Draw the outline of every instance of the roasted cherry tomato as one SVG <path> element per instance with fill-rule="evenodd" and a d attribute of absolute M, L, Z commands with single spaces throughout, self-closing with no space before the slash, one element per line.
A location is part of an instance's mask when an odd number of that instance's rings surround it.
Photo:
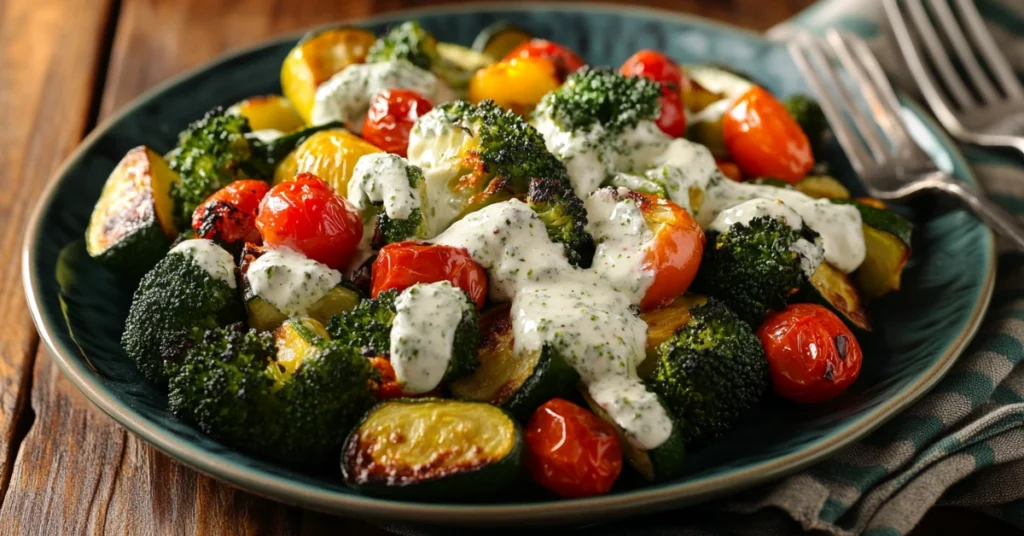
<path fill-rule="evenodd" d="M 548 58 L 538 57 L 514 58 L 495 63 L 478 70 L 470 79 L 468 93 L 471 102 L 476 103 L 486 100 L 492 100 L 501 107 L 525 115 L 534 109 L 544 95 L 558 88 L 560 84 L 554 64 Z"/>
<path fill-rule="evenodd" d="M 362 131 L 362 138 L 385 151 L 405 157 L 407 153 L 409 133 L 418 118 L 433 108 L 432 103 L 420 94 L 414 91 L 405 89 L 390 89 L 381 92 L 372 99 Z"/>
<path fill-rule="evenodd" d="M 661 111 L 656 123 L 665 134 L 674 137 L 681 137 L 686 131 L 686 119 L 685 108 L 682 96 L 683 89 L 689 84 L 681 68 L 672 60 L 663 54 L 652 50 L 641 50 L 628 59 L 620 68 L 620 72 L 627 76 L 638 76 L 647 78 L 661 85 L 660 107 Z"/>
<path fill-rule="evenodd" d="M 514 58 L 547 58 L 554 64 L 559 81 L 564 81 L 567 77 L 586 64 L 579 56 L 568 48 L 548 40 L 535 38 L 521 44 L 508 53 L 502 60 L 508 60 Z"/>
<path fill-rule="evenodd" d="M 705 235 L 697 223 L 686 210 L 671 201 L 655 196 L 631 191 L 627 194 L 637 205 L 654 236 L 645 258 L 644 269 L 653 271 L 654 279 L 641 301 L 641 309 L 647 311 L 666 305 L 685 292 L 693 281 L 698 271 L 705 244 Z"/>
<path fill-rule="evenodd" d="M 790 183 L 799 182 L 813 167 L 815 162 L 809 140 L 797 122 L 780 102 L 766 90 L 758 86 L 754 86 L 738 99 L 722 118 L 723 139 L 728 152 L 746 177 L 771 177 Z"/>
<path fill-rule="evenodd" d="M 688 87 L 689 82 L 679 65 L 667 56 L 654 50 L 645 49 L 637 52 L 623 63 L 619 71 L 626 76 L 641 76 L 669 87 L 681 94 Z"/>
<path fill-rule="evenodd" d="M 260 243 L 260 236 L 256 226 L 256 218 L 260 203 L 270 188 L 266 182 L 259 180 L 239 180 L 231 183 L 217 191 L 194 211 L 192 219 L 192 227 L 197 237 L 216 241 L 228 247 L 241 246 L 246 242 Z"/>
<path fill-rule="evenodd" d="M 447 281 L 466 292 L 476 304 L 479 310 L 483 307 L 487 298 L 488 282 L 485 270 L 471 258 L 466 250 L 449 246 L 411 242 L 390 243 L 379 251 L 372 270 L 371 296 L 376 298 L 379 293 L 391 289 L 402 290 L 418 283 L 428 283 Z"/>
<path fill-rule="evenodd" d="M 734 162 L 726 161 L 716 161 L 717 166 L 724 176 L 732 180 L 738 182 L 743 180 L 743 176 L 739 167 Z"/>
<path fill-rule="evenodd" d="M 759 328 L 757 334 L 766 352 L 774 390 L 779 396 L 796 402 L 811 403 L 826 401 L 840 394 L 858 378 L 862 362 L 862 352 L 858 342 L 849 329 L 836 315 L 823 306 L 803 303 L 790 305 L 784 310 L 770 314 Z"/>
<path fill-rule="evenodd" d="M 273 187 L 262 200 L 256 222 L 265 244 L 274 247 L 288 247 L 332 268 L 339 269 L 345 267 L 352 257 L 362 237 L 363 227 L 360 215 L 346 200 L 336 194 L 329 185 L 312 174 L 302 173 L 293 180 L 281 183 Z"/>
<path fill-rule="evenodd" d="M 535 411 L 524 430 L 527 447 L 526 465 L 535 481 L 546 488 L 563 497 L 584 497 L 608 493 L 622 469 L 622 449 L 613 427 L 582 407 L 560 398 L 555 398 L 546 402 Z"/>

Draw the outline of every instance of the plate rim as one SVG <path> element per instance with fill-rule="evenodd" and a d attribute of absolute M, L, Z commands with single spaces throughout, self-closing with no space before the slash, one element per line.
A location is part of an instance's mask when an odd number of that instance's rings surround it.
<path fill-rule="evenodd" d="M 709 27 L 754 38 L 767 43 L 772 41 L 757 32 L 695 15 L 655 8 L 598 3 L 474 3 L 398 10 L 376 15 L 339 20 L 298 32 L 289 32 L 224 54 L 157 84 L 96 125 L 50 176 L 27 223 L 22 249 L 22 281 L 30 314 L 40 338 L 62 372 L 86 398 L 124 428 L 167 455 L 193 469 L 234 486 L 274 500 L 324 512 L 391 521 L 480 525 L 508 522 L 519 524 L 586 522 L 595 510 L 611 518 L 702 502 L 779 478 L 813 465 L 873 431 L 927 393 L 947 373 L 975 336 L 987 311 L 993 293 L 997 264 L 997 249 L 992 229 L 984 227 L 989 265 L 980 292 L 965 327 L 937 362 L 894 396 L 830 436 L 800 450 L 768 461 L 730 470 L 727 474 L 585 499 L 505 504 L 435 503 L 395 501 L 354 494 L 344 494 L 230 462 L 179 439 L 158 424 L 143 417 L 110 393 L 96 378 L 85 362 L 71 356 L 71 349 L 63 347 L 50 331 L 56 330 L 44 316 L 41 305 L 42 290 L 34 268 L 42 221 L 68 171 L 76 165 L 112 124 L 180 82 L 252 52 L 294 40 L 308 32 L 344 24 L 378 23 L 430 14 L 455 14 L 476 12 L 553 10 L 570 13 L 583 12 L 642 15 Z M 963 168 L 969 181 L 978 185 L 976 176 L 960 149 L 916 103 L 904 98 L 903 102 L 940 142 L 957 167 Z"/>

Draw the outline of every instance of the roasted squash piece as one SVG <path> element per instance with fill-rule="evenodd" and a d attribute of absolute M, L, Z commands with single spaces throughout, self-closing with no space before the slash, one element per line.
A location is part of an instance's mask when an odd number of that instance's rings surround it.
<path fill-rule="evenodd" d="M 310 136 L 300 144 L 279 163 L 275 169 L 274 184 L 293 179 L 299 173 L 312 173 L 327 182 L 340 196 L 347 197 L 347 186 L 359 158 L 367 154 L 382 152 L 379 148 L 340 128 L 320 131 Z"/>
<path fill-rule="evenodd" d="M 860 293 L 856 286 L 852 283 L 849 276 L 826 262 L 822 262 L 802 290 L 799 301 L 807 301 L 824 305 L 834 312 L 852 328 L 864 332 L 869 332 L 872 328 Z"/>
<path fill-rule="evenodd" d="M 180 179 L 159 154 L 143 145 L 129 151 L 111 173 L 94 208 L 85 234 L 87 252 L 117 274 L 129 277 L 140 277 L 161 259 L 177 234 L 173 214 L 173 202 L 170 196 L 170 186 Z"/>
<path fill-rule="evenodd" d="M 282 65 L 281 76 L 281 84 L 284 96 L 291 102 L 301 118 L 309 124 L 316 91 L 320 84 L 350 65 L 363 62 L 370 48 L 376 40 L 376 36 L 367 30 L 355 28 L 335 28 L 312 34 L 302 39 L 289 53 Z"/>

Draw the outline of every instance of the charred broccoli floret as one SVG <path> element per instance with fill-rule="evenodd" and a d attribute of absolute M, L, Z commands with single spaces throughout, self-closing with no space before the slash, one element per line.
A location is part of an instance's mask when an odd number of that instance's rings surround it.
<path fill-rule="evenodd" d="M 374 374 L 369 362 L 344 344 L 326 339 L 320 325 L 309 319 L 290 319 L 273 334 L 253 330 L 245 331 L 240 324 L 209 331 L 186 355 L 183 363 L 169 379 L 169 406 L 176 416 L 194 423 L 202 430 L 229 445 L 284 464 L 304 468 L 324 468 L 336 463 L 342 443 L 348 431 L 374 402 L 370 381 Z"/>
<path fill-rule="evenodd" d="M 384 153 L 373 153 L 361 157 L 354 168 L 352 177 L 348 184 L 348 198 L 363 214 L 365 218 L 376 217 L 374 236 L 371 244 L 376 250 L 390 243 L 413 239 L 426 239 L 432 237 L 422 209 L 426 196 L 426 190 L 422 169 L 410 164 L 399 155 Z M 394 210 L 402 213 L 394 215 Z M 392 211 L 394 217 L 387 212 Z M 404 180 L 404 184 L 397 183 Z"/>
<path fill-rule="evenodd" d="M 821 160 L 823 150 L 829 131 L 829 125 L 819 104 L 812 98 L 802 95 L 796 95 L 786 99 L 783 103 L 790 114 L 799 124 L 810 142 L 816 160 Z"/>
<path fill-rule="evenodd" d="M 629 77 L 610 69 L 585 66 L 569 77 L 561 87 L 545 96 L 538 107 L 537 113 L 549 116 L 563 131 L 570 132 L 589 128 L 596 124 L 602 126 L 609 136 L 615 136 L 645 120 L 656 120 L 660 109 L 659 104 L 660 88 L 658 84 L 644 77 Z"/>
<path fill-rule="evenodd" d="M 698 291 L 719 298 L 749 324 L 755 328 L 769 311 L 783 309 L 789 297 L 804 285 L 813 269 L 807 269 L 809 263 L 815 263 L 808 253 L 818 250 L 817 262 L 820 262 L 820 250 L 814 242 L 818 235 L 805 226 L 798 230 L 792 228 L 783 220 L 761 215 L 746 224 L 735 224 L 725 232 L 706 231 L 706 246 L 695 286 Z"/>
<path fill-rule="evenodd" d="M 405 60 L 425 70 L 431 70 L 438 61 L 437 42 L 434 36 L 426 30 L 416 21 L 406 21 L 400 25 L 392 28 L 385 34 L 378 38 L 367 54 L 366 62 L 371 63 Z"/>
<path fill-rule="evenodd" d="M 544 178 L 534 178 L 530 184 L 527 203 L 537 214 L 546 226 L 549 237 L 554 241 L 562 244 L 567 258 L 571 264 L 583 267 L 589 266 L 595 248 L 592 236 L 586 231 L 587 215 L 583 202 L 566 182 Z"/>
<path fill-rule="evenodd" d="M 381 293 L 374 299 L 362 301 L 354 310 L 332 317 L 326 328 L 333 339 L 355 349 L 362 355 L 366 357 L 389 355 L 391 329 L 396 316 L 396 303 L 399 293 L 393 289 Z M 468 305 L 464 310 L 461 322 L 455 332 L 451 358 L 443 381 L 448 381 L 471 374 L 476 369 L 478 362 L 476 353 L 480 337 L 478 326 L 478 313 L 469 296 L 465 295 Z"/>
<path fill-rule="evenodd" d="M 186 254 L 176 248 L 155 265 L 143 278 L 133 298 L 122 337 L 122 347 L 144 375 L 159 386 L 166 383 L 168 371 L 179 363 L 184 353 L 193 342 L 194 334 L 242 319 L 241 302 L 237 289 L 221 279 L 213 276 Z M 230 254 L 211 243 L 210 247 L 220 251 L 224 274 L 234 279 L 234 264 Z"/>
<path fill-rule="evenodd" d="M 656 365 L 648 381 L 649 386 L 661 396 L 675 417 L 682 423 L 686 443 L 698 446 L 718 437 L 743 415 L 756 406 L 769 387 L 768 365 L 761 343 L 750 327 L 720 301 L 710 297 L 707 303 L 692 308 L 690 321 L 659 347 Z"/>

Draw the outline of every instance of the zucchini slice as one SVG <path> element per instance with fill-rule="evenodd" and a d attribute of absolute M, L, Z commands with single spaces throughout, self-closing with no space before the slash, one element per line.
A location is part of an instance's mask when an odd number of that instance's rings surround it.
<path fill-rule="evenodd" d="M 912 224 L 900 215 L 885 209 L 860 201 L 846 201 L 854 206 L 861 212 L 866 250 L 865 260 L 855 273 L 857 283 L 867 298 L 874 299 L 900 289 L 902 271 L 911 254 L 911 244 Z"/>
<path fill-rule="evenodd" d="M 678 330 L 690 321 L 690 309 L 707 301 L 705 296 L 694 294 L 684 294 L 668 305 L 657 309 L 641 313 L 640 317 L 644 320 L 647 325 L 646 360 L 638 366 L 638 375 L 642 378 L 646 378 L 653 370 L 658 358 L 658 347 Z"/>
<path fill-rule="evenodd" d="M 269 366 L 270 375 L 275 381 L 273 389 L 278 389 L 284 385 L 301 365 L 308 356 L 315 353 L 320 343 L 331 338 L 321 323 L 311 317 L 288 319 L 274 331 L 274 339 L 276 351 L 276 359 Z"/>
<path fill-rule="evenodd" d="M 250 264 L 264 252 L 263 248 L 253 244 L 246 244 L 241 256 L 240 270 L 242 274 L 243 290 L 249 326 L 260 331 L 274 331 L 289 318 L 275 306 L 258 296 L 252 294 L 245 275 Z M 350 282 L 343 280 L 339 285 L 335 286 L 309 308 L 306 314 L 309 318 L 321 324 L 326 324 L 332 316 L 354 309 L 361 299 L 361 295 Z"/>
<path fill-rule="evenodd" d="M 684 436 L 677 420 L 673 418 L 673 429 L 669 436 L 662 444 L 651 450 L 644 450 L 633 445 L 626 436 L 624 432 L 602 407 L 595 402 L 584 385 L 580 384 L 579 389 L 591 410 L 600 418 L 612 425 L 618 435 L 625 459 L 642 477 L 651 482 L 663 480 L 680 474 L 684 468 L 685 452 L 685 445 Z M 666 406 L 665 411 L 672 415 Z"/>
<path fill-rule="evenodd" d="M 473 50 L 488 56 L 495 61 L 499 61 L 503 58 L 517 46 L 533 38 L 533 34 L 526 30 L 506 22 L 498 22 L 486 27 L 478 33 L 472 45 Z"/>
<path fill-rule="evenodd" d="M 825 175 L 816 175 L 812 176 L 808 176 L 795 184 L 795 188 L 806 195 L 818 199 L 823 198 L 844 200 L 850 199 L 851 195 L 849 191 L 843 184 L 833 177 Z"/>
<path fill-rule="evenodd" d="M 852 328 L 865 332 L 870 332 L 872 328 L 859 291 L 853 284 L 848 276 L 838 269 L 823 261 L 819 266 L 803 289 L 801 299 L 807 301 L 821 304 L 832 310 Z"/>
<path fill-rule="evenodd" d="M 456 44 L 440 42 L 437 45 L 437 52 L 440 58 L 440 62 L 434 69 L 449 87 L 457 91 L 465 91 L 473 75 L 480 69 L 492 64 L 495 60 L 490 56 Z"/>
<path fill-rule="evenodd" d="M 341 467 L 345 483 L 362 493 L 403 499 L 450 500 L 490 496 L 511 489 L 521 477 L 523 461 L 523 439 L 521 430 L 513 418 L 501 409 L 485 403 L 426 398 L 398 399 L 382 402 L 369 411 L 360 424 L 349 434 L 342 452 Z"/>
<path fill-rule="evenodd" d="M 134 278 L 140 277 L 152 268 L 164 255 L 177 235 L 173 215 L 173 202 L 170 196 L 170 186 L 180 179 L 159 154 L 143 145 L 128 151 L 109 176 L 94 208 L 85 234 L 87 253 L 116 274 Z"/>
<path fill-rule="evenodd" d="M 508 304 L 487 311 L 480 317 L 481 343 L 478 352 L 479 365 L 472 375 L 455 380 L 449 384 L 449 390 L 455 398 L 490 403 L 503 408 L 518 418 L 525 421 L 537 407 L 552 398 L 564 396 L 572 391 L 579 377 L 575 370 L 554 352 L 546 350 L 525 355 L 514 354 L 513 333 Z"/>

